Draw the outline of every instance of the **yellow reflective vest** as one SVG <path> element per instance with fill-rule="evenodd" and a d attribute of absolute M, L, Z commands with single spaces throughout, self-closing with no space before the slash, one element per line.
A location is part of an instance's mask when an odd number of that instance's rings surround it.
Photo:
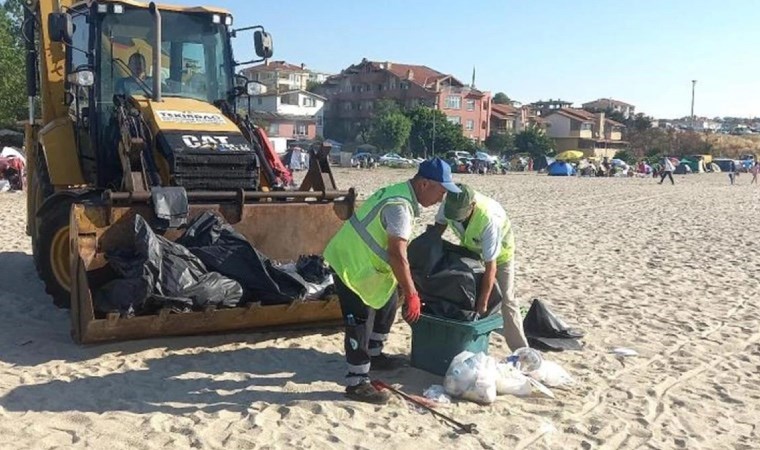
<path fill-rule="evenodd" d="M 447 219 L 448 225 L 461 241 L 461 245 L 470 250 L 479 254 L 482 254 L 482 246 L 481 237 L 489 221 L 494 221 L 496 228 L 500 230 L 501 244 L 501 250 L 496 260 L 497 264 L 503 264 L 510 261 L 513 257 L 514 253 L 515 243 L 510 221 L 504 209 L 497 201 L 476 192 L 474 200 L 475 204 L 473 213 L 462 235 L 459 227 L 455 226 L 453 221 Z"/>
<path fill-rule="evenodd" d="M 344 284 L 360 297 L 364 303 L 375 309 L 380 309 L 388 302 L 397 286 L 397 281 L 389 263 L 388 250 L 388 236 L 381 222 L 381 212 L 384 207 L 391 204 L 402 204 L 409 208 L 414 217 L 419 217 L 419 208 L 410 183 L 404 182 L 385 187 L 377 191 L 365 201 L 329 242 L 324 252 L 324 258 Z"/>

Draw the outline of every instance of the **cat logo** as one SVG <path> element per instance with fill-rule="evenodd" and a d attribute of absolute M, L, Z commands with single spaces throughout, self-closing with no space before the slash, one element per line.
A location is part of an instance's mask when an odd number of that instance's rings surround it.
<path fill-rule="evenodd" d="M 211 148 L 219 150 L 246 151 L 250 151 L 250 148 L 247 143 L 234 144 L 229 142 L 229 136 L 222 136 L 202 135 L 198 136 L 192 135 L 183 135 L 182 140 L 186 147 L 195 149 L 202 148 Z"/>
<path fill-rule="evenodd" d="M 183 135 L 182 139 L 185 145 L 190 148 L 198 148 L 206 146 L 215 147 L 221 144 L 228 144 L 228 136 L 217 136 L 203 135 L 199 136 L 189 135 Z"/>

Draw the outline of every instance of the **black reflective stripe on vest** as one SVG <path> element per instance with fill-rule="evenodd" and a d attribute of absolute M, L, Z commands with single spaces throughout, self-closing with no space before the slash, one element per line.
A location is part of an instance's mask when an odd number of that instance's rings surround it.
<path fill-rule="evenodd" d="M 382 248 L 380 244 L 375 240 L 368 230 L 370 223 L 374 220 L 381 210 L 389 201 L 401 199 L 408 204 L 408 199 L 401 197 L 390 197 L 381 201 L 371 209 L 363 219 L 359 220 L 356 214 L 352 215 L 349 222 L 365 244 L 384 262 L 389 263 L 389 256 L 387 250 Z"/>

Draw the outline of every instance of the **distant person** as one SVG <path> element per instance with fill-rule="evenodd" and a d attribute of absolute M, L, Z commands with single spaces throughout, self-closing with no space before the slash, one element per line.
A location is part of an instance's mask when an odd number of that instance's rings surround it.
<path fill-rule="evenodd" d="M 753 176 L 751 183 L 752 184 L 757 184 L 757 181 L 758 173 L 760 173 L 760 163 L 756 161 L 753 166 L 751 170 L 751 172 Z"/>
<path fill-rule="evenodd" d="M 675 167 L 670 158 L 664 157 L 661 162 L 661 178 L 659 184 L 663 183 L 666 177 L 668 177 L 673 185 L 676 183 L 674 183 L 673 172 L 675 171 Z"/>
<path fill-rule="evenodd" d="M 734 160 L 731 160 L 729 164 L 728 173 L 731 185 L 735 185 L 735 181 L 737 173 L 737 167 Z"/>
<path fill-rule="evenodd" d="M 436 218 L 436 230 L 442 235 L 449 226 L 464 247 L 480 255 L 485 265 L 485 272 L 478 290 L 478 297 L 476 301 L 476 312 L 482 316 L 487 312 L 488 301 L 494 286 L 497 282 L 502 295 L 502 312 L 504 324 L 503 331 L 508 345 L 512 351 L 529 346 L 524 332 L 518 303 L 515 298 L 514 289 L 515 268 L 514 264 L 515 244 L 511 223 L 503 207 L 496 201 L 476 191 L 466 184 L 456 184 L 462 192 L 458 193 L 451 192 L 447 193 L 445 203 L 439 208 Z"/>

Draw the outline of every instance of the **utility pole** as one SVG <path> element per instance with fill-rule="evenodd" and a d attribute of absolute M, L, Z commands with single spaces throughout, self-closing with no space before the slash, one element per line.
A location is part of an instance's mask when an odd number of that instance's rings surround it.
<path fill-rule="evenodd" d="M 432 157 L 435 157 L 435 149 L 436 127 L 436 123 L 437 101 L 437 96 L 436 98 L 433 109 L 433 117 L 432 138 Z"/>
<path fill-rule="evenodd" d="M 695 86 L 697 80 L 692 80 L 692 88 L 691 109 L 691 127 L 693 131 L 694 129 L 694 122 L 695 118 L 694 113 L 694 106 Z"/>

